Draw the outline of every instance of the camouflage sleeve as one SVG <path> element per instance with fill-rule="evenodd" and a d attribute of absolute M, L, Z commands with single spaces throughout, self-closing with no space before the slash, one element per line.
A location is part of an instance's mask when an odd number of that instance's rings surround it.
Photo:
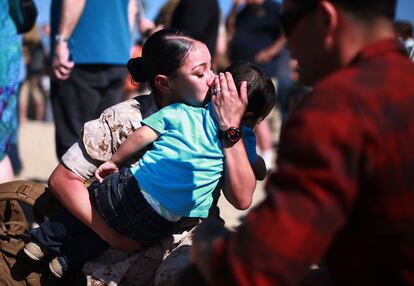
<path fill-rule="evenodd" d="M 104 161 L 109 160 L 118 147 L 133 131 L 141 126 L 140 122 L 142 119 L 139 103 L 135 100 L 131 99 L 108 108 L 103 112 L 99 118 L 85 123 L 82 133 L 82 137 L 85 148 L 90 157 L 97 160 Z"/>
<path fill-rule="evenodd" d="M 141 120 L 150 115 L 158 110 L 153 95 L 144 95 L 122 102 L 107 109 L 103 112 L 99 118 L 85 123 L 82 133 L 82 139 L 75 143 L 62 157 L 62 163 L 68 168 L 84 179 L 89 179 L 94 173 L 96 169 L 101 163 L 110 159 L 112 155 L 129 134 L 141 126 Z"/>

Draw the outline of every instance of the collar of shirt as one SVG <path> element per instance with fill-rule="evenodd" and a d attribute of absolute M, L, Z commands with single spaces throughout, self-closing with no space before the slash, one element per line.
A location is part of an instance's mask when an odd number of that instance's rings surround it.
<path fill-rule="evenodd" d="M 395 52 L 403 54 L 405 54 L 404 48 L 400 42 L 397 39 L 391 38 L 387 39 L 383 40 L 377 41 L 367 46 L 359 52 L 351 62 L 351 65 L 354 65 L 359 63 L 359 62 L 368 60 L 368 59 L 376 57 L 382 54 L 385 54 L 391 52 Z"/>

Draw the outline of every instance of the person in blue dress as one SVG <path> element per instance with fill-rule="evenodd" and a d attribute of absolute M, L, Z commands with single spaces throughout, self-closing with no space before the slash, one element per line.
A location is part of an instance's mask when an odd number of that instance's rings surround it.
<path fill-rule="evenodd" d="M 13 171 L 9 156 L 7 154 L 9 149 L 13 144 L 17 144 L 17 130 L 18 124 L 17 101 L 20 71 L 22 64 L 22 55 L 20 42 L 15 25 L 9 13 L 9 2 L 6 0 L 0 0 L 0 88 L 0 183 L 9 181 L 13 179 Z"/>

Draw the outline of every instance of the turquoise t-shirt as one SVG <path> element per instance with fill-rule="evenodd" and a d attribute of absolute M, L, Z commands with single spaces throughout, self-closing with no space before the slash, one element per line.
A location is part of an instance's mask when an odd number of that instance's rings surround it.
<path fill-rule="evenodd" d="M 191 217 L 207 217 L 213 201 L 212 193 L 216 187 L 222 175 L 224 157 L 221 143 L 218 137 L 218 127 L 211 104 L 201 107 L 194 107 L 179 103 L 168 106 L 143 120 L 142 123 L 150 127 L 161 135 L 153 144 L 153 148 L 145 153 L 144 155 L 131 170 L 138 182 L 140 188 L 156 200 L 165 208 L 176 215 Z"/>

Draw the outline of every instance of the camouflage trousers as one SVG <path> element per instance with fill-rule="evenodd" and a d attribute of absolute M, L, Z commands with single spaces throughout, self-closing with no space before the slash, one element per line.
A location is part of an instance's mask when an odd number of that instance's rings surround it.
<path fill-rule="evenodd" d="M 190 257 L 189 253 L 192 242 L 192 234 L 195 228 L 194 226 L 190 231 L 185 231 L 171 236 L 159 241 L 150 247 L 133 254 L 129 254 L 125 252 L 111 248 L 95 259 L 86 263 L 83 269 L 88 279 L 88 286 L 114 286 L 118 285 L 131 286 L 144 286 L 153 285 L 158 286 L 173 285 L 180 273 L 180 271 L 190 264 Z"/>

